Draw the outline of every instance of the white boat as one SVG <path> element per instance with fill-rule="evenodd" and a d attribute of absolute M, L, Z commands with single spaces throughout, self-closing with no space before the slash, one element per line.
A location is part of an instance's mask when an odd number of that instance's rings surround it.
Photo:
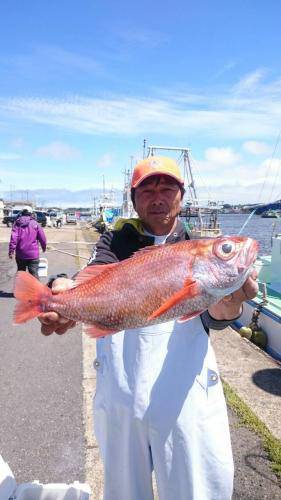
<path fill-rule="evenodd" d="M 103 175 L 103 193 L 100 199 L 96 202 L 94 198 L 94 206 L 92 212 L 91 222 L 92 226 L 96 228 L 100 233 L 102 233 L 107 230 L 111 230 L 114 226 L 116 220 L 120 217 L 121 209 L 120 205 L 116 202 L 116 193 L 113 188 L 108 192 L 105 191 L 105 180 Z"/>
<path fill-rule="evenodd" d="M 279 218 L 280 216 L 280 212 L 276 210 L 270 210 L 263 212 L 261 215 L 262 218 Z"/>
<path fill-rule="evenodd" d="M 255 310 L 259 310 L 258 323 L 262 330 L 266 333 L 267 339 L 267 345 L 265 349 L 272 357 L 281 360 L 281 234 L 276 234 L 272 239 L 272 250 L 271 255 L 264 256 L 260 256 L 254 265 L 259 273 L 258 281 L 260 290 L 256 298 L 245 303 L 243 313 L 239 321 L 234 322 L 236 327 L 246 326 L 250 324 Z"/>

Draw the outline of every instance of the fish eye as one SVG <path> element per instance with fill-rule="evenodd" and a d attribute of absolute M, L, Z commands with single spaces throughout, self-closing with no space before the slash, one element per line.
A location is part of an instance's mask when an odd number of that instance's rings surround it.
<path fill-rule="evenodd" d="M 221 241 L 221 240 L 214 243 L 213 252 L 221 259 L 226 260 L 230 260 L 233 256 L 234 255 L 236 250 L 236 246 L 235 243 L 230 240 L 225 240 Z"/>
<path fill-rule="evenodd" d="M 222 248 L 222 251 L 227 254 L 231 253 L 232 249 L 233 249 L 233 245 L 229 243 L 224 243 L 221 248 Z"/>

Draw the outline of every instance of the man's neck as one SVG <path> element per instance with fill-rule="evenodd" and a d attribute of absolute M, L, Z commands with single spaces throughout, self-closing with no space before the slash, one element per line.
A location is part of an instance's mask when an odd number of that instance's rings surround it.
<path fill-rule="evenodd" d="M 164 225 L 160 227 L 151 227 L 143 223 L 143 227 L 150 233 L 156 236 L 160 236 L 169 235 L 175 228 L 177 224 L 177 219 L 176 219 L 170 224 Z"/>

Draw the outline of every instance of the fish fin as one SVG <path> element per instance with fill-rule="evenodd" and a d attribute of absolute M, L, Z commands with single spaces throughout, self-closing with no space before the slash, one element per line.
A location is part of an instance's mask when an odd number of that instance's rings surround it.
<path fill-rule="evenodd" d="M 83 324 L 83 332 L 84 332 L 89 336 L 92 338 L 97 338 L 104 337 L 108 335 L 111 335 L 118 332 L 119 330 L 108 329 L 99 327 L 95 325 L 89 324 Z"/>
<path fill-rule="evenodd" d="M 74 279 L 74 283 L 73 288 L 74 288 L 83 283 L 98 276 L 102 273 L 106 271 L 108 271 L 115 267 L 118 263 L 114 263 L 112 264 L 94 265 L 90 265 L 86 267 L 79 272 Z"/>
<path fill-rule="evenodd" d="M 18 324 L 26 322 L 29 320 L 36 318 L 38 315 L 42 313 L 42 310 L 39 304 L 32 304 L 28 302 L 20 302 L 15 306 L 13 320 L 14 318 L 14 324 Z"/>
<path fill-rule="evenodd" d="M 19 302 L 16 306 L 14 312 L 14 324 L 25 322 L 38 316 L 42 312 L 41 303 L 44 296 L 52 295 L 51 290 L 32 275 L 24 271 L 18 271 L 16 275 L 14 287 L 14 296 Z"/>
<path fill-rule="evenodd" d="M 163 314 L 177 304 L 182 301 L 186 299 L 194 297 L 198 294 L 198 284 L 195 280 L 191 279 L 187 279 L 184 284 L 184 287 L 174 294 L 167 300 L 156 310 L 149 316 L 148 320 L 151 320 Z"/>
<path fill-rule="evenodd" d="M 183 316 L 179 318 L 178 318 L 177 322 L 179 323 L 183 323 L 198 316 L 204 312 L 205 311 L 201 310 Z"/>

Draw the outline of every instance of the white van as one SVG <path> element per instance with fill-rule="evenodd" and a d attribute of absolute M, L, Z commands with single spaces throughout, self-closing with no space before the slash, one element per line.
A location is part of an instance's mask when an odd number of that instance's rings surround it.
<path fill-rule="evenodd" d="M 77 218 L 74 212 L 68 212 L 66 215 L 66 223 L 70 223 L 75 224 L 77 223 Z"/>

